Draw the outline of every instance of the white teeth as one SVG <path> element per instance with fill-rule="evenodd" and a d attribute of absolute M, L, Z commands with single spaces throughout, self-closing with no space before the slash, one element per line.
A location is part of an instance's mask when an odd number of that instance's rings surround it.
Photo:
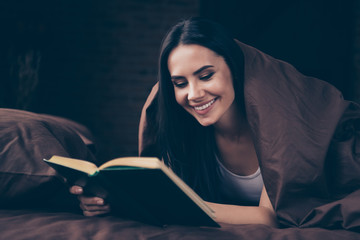
<path fill-rule="evenodd" d="M 205 109 L 211 106 L 215 101 L 215 99 L 214 99 L 208 103 L 201 106 L 194 107 L 194 109 L 200 111 Z"/>

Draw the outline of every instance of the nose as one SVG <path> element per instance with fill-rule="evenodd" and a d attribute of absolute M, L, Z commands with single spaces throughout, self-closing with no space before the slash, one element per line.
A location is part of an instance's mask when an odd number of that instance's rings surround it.
<path fill-rule="evenodd" d="M 189 84 L 188 99 L 190 101 L 194 101 L 202 99 L 204 97 L 205 93 L 204 89 L 198 84 L 196 83 L 191 83 Z"/>

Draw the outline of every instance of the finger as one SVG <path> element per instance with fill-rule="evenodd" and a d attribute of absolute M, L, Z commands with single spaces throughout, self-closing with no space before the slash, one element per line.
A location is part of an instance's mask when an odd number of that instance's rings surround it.
<path fill-rule="evenodd" d="M 76 186 L 72 186 L 70 189 L 70 193 L 77 195 L 79 195 L 83 194 L 83 188 L 79 186 L 75 185 Z"/>
<path fill-rule="evenodd" d="M 108 205 L 104 205 L 100 206 L 96 205 L 88 205 L 80 204 L 80 208 L 84 211 L 100 211 L 109 212 L 110 210 L 110 206 Z"/>
<path fill-rule="evenodd" d="M 81 195 L 79 195 L 78 198 L 80 202 L 84 205 L 95 205 L 99 206 L 104 205 L 104 199 L 97 197 L 88 197 Z"/>
<path fill-rule="evenodd" d="M 92 217 L 94 216 L 103 215 L 109 212 L 110 211 L 83 211 L 84 216 Z"/>

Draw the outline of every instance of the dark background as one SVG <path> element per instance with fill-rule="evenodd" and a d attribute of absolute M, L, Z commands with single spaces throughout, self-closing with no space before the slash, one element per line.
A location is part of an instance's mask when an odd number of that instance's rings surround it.
<path fill-rule="evenodd" d="M 178 20 L 192 16 L 204 16 L 221 22 L 240 40 L 257 48 L 275 57 L 291 63 L 303 73 L 320 78 L 331 83 L 340 89 L 348 100 L 360 101 L 360 0 L 310 0 L 296 1 L 274 0 L 223 1 L 211 0 L 79 0 L 38 0 L 26 1 L 0 1 L 0 107 L 22 109 L 35 112 L 52 114 L 75 120 L 85 125 L 92 131 L 98 142 L 99 158 L 105 160 L 112 158 L 137 154 L 137 129 L 142 106 L 157 77 L 157 62 L 160 44 L 165 32 Z"/>

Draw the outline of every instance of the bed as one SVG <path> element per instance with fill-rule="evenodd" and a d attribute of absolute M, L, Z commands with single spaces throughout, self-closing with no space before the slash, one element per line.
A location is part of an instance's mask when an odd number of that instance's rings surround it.
<path fill-rule="evenodd" d="M 177 226 L 158 227 L 135 221 L 111 216 L 91 217 L 86 217 L 82 215 L 76 198 L 68 193 L 68 188 L 64 179 L 57 175 L 55 171 L 41 160 L 56 154 L 95 161 L 93 137 L 85 127 L 75 122 L 63 118 L 11 109 L 0 109 L 0 229 L 0 239 L 126 239 L 130 240 L 135 239 L 245 239 L 261 240 L 266 239 L 272 240 L 287 239 L 295 240 L 300 239 L 337 239 L 351 240 L 360 239 L 360 231 L 358 227 L 347 229 L 338 228 L 328 229 L 316 227 L 298 228 L 299 227 L 274 228 L 263 225 L 238 225 L 222 224 L 222 228 Z M 352 217 L 359 219 L 360 215 Z"/>

